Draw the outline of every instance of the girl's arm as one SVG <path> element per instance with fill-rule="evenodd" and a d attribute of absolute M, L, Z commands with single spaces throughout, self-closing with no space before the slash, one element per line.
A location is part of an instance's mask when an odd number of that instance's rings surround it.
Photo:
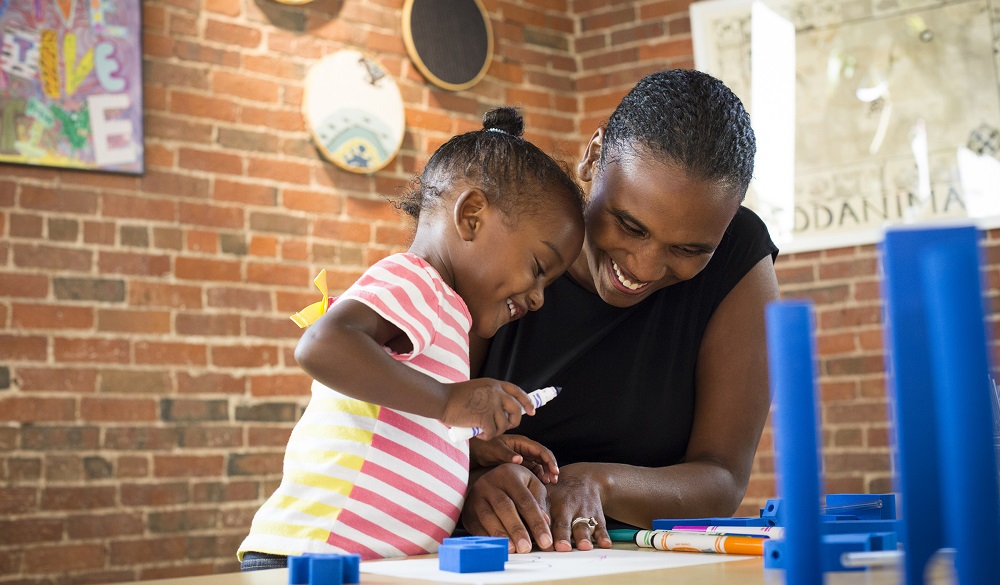
<path fill-rule="evenodd" d="M 307 373 L 322 384 L 356 399 L 439 420 L 451 426 L 481 427 L 487 439 L 519 424 L 522 404 L 529 414 L 534 412 L 529 399 L 516 385 L 491 379 L 479 379 L 451 384 L 442 383 L 396 360 L 384 350 L 384 345 L 397 353 L 407 353 L 413 349 L 409 338 L 398 328 L 365 304 L 349 298 L 335 304 L 304 332 L 295 350 L 295 358 Z"/>

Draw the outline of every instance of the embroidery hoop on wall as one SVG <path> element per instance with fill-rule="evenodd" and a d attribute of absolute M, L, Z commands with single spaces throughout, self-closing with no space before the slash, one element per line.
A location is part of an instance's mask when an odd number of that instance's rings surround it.
<path fill-rule="evenodd" d="M 400 151 L 405 129 L 405 114 L 401 94 L 395 82 L 375 59 L 356 50 L 344 49 L 324 57 L 311 67 L 306 78 L 303 100 L 303 114 L 306 126 L 314 143 L 323 156 L 341 168 L 356 173 L 373 173 L 385 167 Z"/>
<path fill-rule="evenodd" d="M 486 74 L 492 61 L 493 47 L 493 34 L 490 18 L 481 0 L 406 0 L 403 10 L 403 40 L 411 60 L 424 77 L 435 86 L 452 91 L 460 91 L 474 87 Z"/>

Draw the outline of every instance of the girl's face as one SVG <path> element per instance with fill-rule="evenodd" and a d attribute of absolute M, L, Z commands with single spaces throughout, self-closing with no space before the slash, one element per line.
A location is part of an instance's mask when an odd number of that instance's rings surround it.
<path fill-rule="evenodd" d="M 495 206 L 489 206 L 480 212 L 478 231 L 474 239 L 462 243 L 469 248 L 454 271 L 455 289 L 467 304 L 472 316 L 472 333 L 484 338 L 493 336 L 500 327 L 525 315 L 527 311 L 540 309 L 544 301 L 543 289 L 550 284 L 570 266 L 579 254 L 583 240 L 583 224 L 579 209 L 570 202 L 553 196 L 552 202 L 541 209 L 512 220 Z"/>
<path fill-rule="evenodd" d="M 717 183 L 689 178 L 682 166 L 658 161 L 649 153 L 622 157 L 599 168 L 595 156 L 589 153 L 580 166 L 581 179 L 591 182 L 585 215 L 586 235 L 583 252 L 570 270 L 571 274 L 586 286 L 589 282 L 606 303 L 619 307 L 628 307 L 636 304 L 655 291 L 693 277 L 706 267 L 740 204 L 740 198 Z M 596 134 L 587 152 L 592 153 L 596 140 L 598 156 L 601 134 Z"/>

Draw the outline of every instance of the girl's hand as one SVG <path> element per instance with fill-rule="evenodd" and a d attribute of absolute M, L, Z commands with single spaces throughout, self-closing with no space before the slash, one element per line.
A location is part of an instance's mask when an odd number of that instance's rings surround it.
<path fill-rule="evenodd" d="M 520 423 L 522 411 L 530 415 L 534 414 L 535 410 L 527 394 L 516 385 L 508 382 L 487 378 L 480 378 L 458 383 L 445 384 L 448 395 L 441 421 L 449 426 L 464 427 L 477 427 L 483 430 L 478 436 L 484 440 L 489 440 L 516 426 Z"/>
<path fill-rule="evenodd" d="M 470 441 L 470 461 L 474 467 L 491 467 L 505 463 L 512 463 L 521 465 L 532 471 L 543 483 L 550 484 L 558 481 L 559 469 L 553 453 L 547 448 L 537 442 L 520 435 L 503 434 L 491 440 L 480 440 L 478 436 Z"/>

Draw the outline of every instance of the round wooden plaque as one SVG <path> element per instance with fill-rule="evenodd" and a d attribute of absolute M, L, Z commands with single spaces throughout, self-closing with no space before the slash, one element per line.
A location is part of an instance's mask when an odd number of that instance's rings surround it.
<path fill-rule="evenodd" d="M 493 36 L 489 16 L 480 0 L 406 0 L 403 11 L 403 38 L 408 54 L 417 68 L 432 84 L 448 90 L 459 91 L 472 87 L 484 77 L 492 60 L 493 46 Z"/>
<path fill-rule="evenodd" d="M 311 68 L 306 78 L 303 105 L 303 112 L 307 127 L 317 147 L 328 160 L 349 171 L 360 173 L 371 173 L 385 167 L 400 150 L 405 129 L 404 108 L 398 85 L 375 60 L 355 50 L 342 50 L 322 58 Z"/>

